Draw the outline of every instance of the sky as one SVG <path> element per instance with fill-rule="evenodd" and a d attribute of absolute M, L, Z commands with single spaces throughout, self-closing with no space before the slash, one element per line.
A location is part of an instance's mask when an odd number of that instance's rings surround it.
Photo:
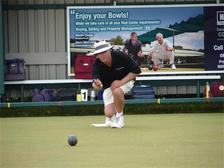
<path fill-rule="evenodd" d="M 192 50 L 204 49 L 204 31 L 198 31 L 200 32 L 189 33 L 185 33 L 174 36 L 175 44 L 175 46 L 183 46 L 185 50 L 186 49 L 194 49 Z M 172 41 L 172 38 L 166 38 L 171 41 Z"/>

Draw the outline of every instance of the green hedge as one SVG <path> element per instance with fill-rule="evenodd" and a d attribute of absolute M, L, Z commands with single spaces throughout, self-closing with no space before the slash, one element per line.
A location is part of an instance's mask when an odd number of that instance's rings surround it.
<path fill-rule="evenodd" d="M 78 105 L 56 106 L 42 106 L 30 107 L 32 106 L 26 107 L 13 107 L 9 108 L 7 107 L 3 107 L 1 108 L 0 117 L 28 117 L 39 116 L 37 117 L 46 116 L 69 116 L 92 115 L 103 115 L 103 104 L 92 104 L 88 105 L 84 104 L 83 104 Z M 127 103 L 125 106 L 125 114 L 147 114 L 170 113 L 201 113 L 220 112 L 224 112 L 224 106 L 222 101 L 214 101 L 216 102 L 210 101 L 212 102 L 208 102 L 182 103 L 166 103 L 162 104 L 154 103 L 134 103 L 136 104 L 131 103 Z"/>

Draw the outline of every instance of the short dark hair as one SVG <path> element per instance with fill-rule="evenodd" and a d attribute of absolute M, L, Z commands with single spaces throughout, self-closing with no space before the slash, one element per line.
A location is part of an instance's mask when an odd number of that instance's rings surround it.
<path fill-rule="evenodd" d="M 132 36 L 133 35 L 137 35 L 137 33 L 136 32 L 132 32 L 131 35 Z"/>

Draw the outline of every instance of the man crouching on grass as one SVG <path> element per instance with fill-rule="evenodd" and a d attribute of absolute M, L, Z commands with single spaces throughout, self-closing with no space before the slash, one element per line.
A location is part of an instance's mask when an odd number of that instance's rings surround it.
<path fill-rule="evenodd" d="M 127 55 L 123 52 L 112 50 L 112 46 L 106 41 L 101 41 L 94 44 L 95 50 L 96 51 L 91 54 L 96 55 L 96 61 L 93 67 L 93 79 L 92 87 L 96 90 L 104 89 L 103 97 L 104 103 L 104 111 L 106 118 L 105 122 L 105 126 L 116 128 L 120 128 L 124 127 L 124 121 L 123 112 L 125 101 L 124 95 L 130 91 L 134 85 L 134 80 L 138 75 L 141 71 L 137 64 Z"/>

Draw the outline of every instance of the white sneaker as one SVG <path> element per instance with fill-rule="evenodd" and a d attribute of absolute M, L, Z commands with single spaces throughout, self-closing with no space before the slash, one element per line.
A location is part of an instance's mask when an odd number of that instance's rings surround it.
<path fill-rule="evenodd" d="M 124 118 L 122 114 L 120 117 L 115 116 L 117 117 L 115 117 L 115 123 L 114 121 L 111 127 L 114 128 L 123 128 L 124 126 Z"/>
<path fill-rule="evenodd" d="M 175 64 L 172 64 L 171 67 L 172 70 L 175 70 L 176 68 Z"/>
<path fill-rule="evenodd" d="M 109 127 L 113 127 L 112 126 L 115 121 L 115 116 L 114 114 L 111 118 L 107 117 L 106 117 L 105 121 L 105 125 Z"/>

